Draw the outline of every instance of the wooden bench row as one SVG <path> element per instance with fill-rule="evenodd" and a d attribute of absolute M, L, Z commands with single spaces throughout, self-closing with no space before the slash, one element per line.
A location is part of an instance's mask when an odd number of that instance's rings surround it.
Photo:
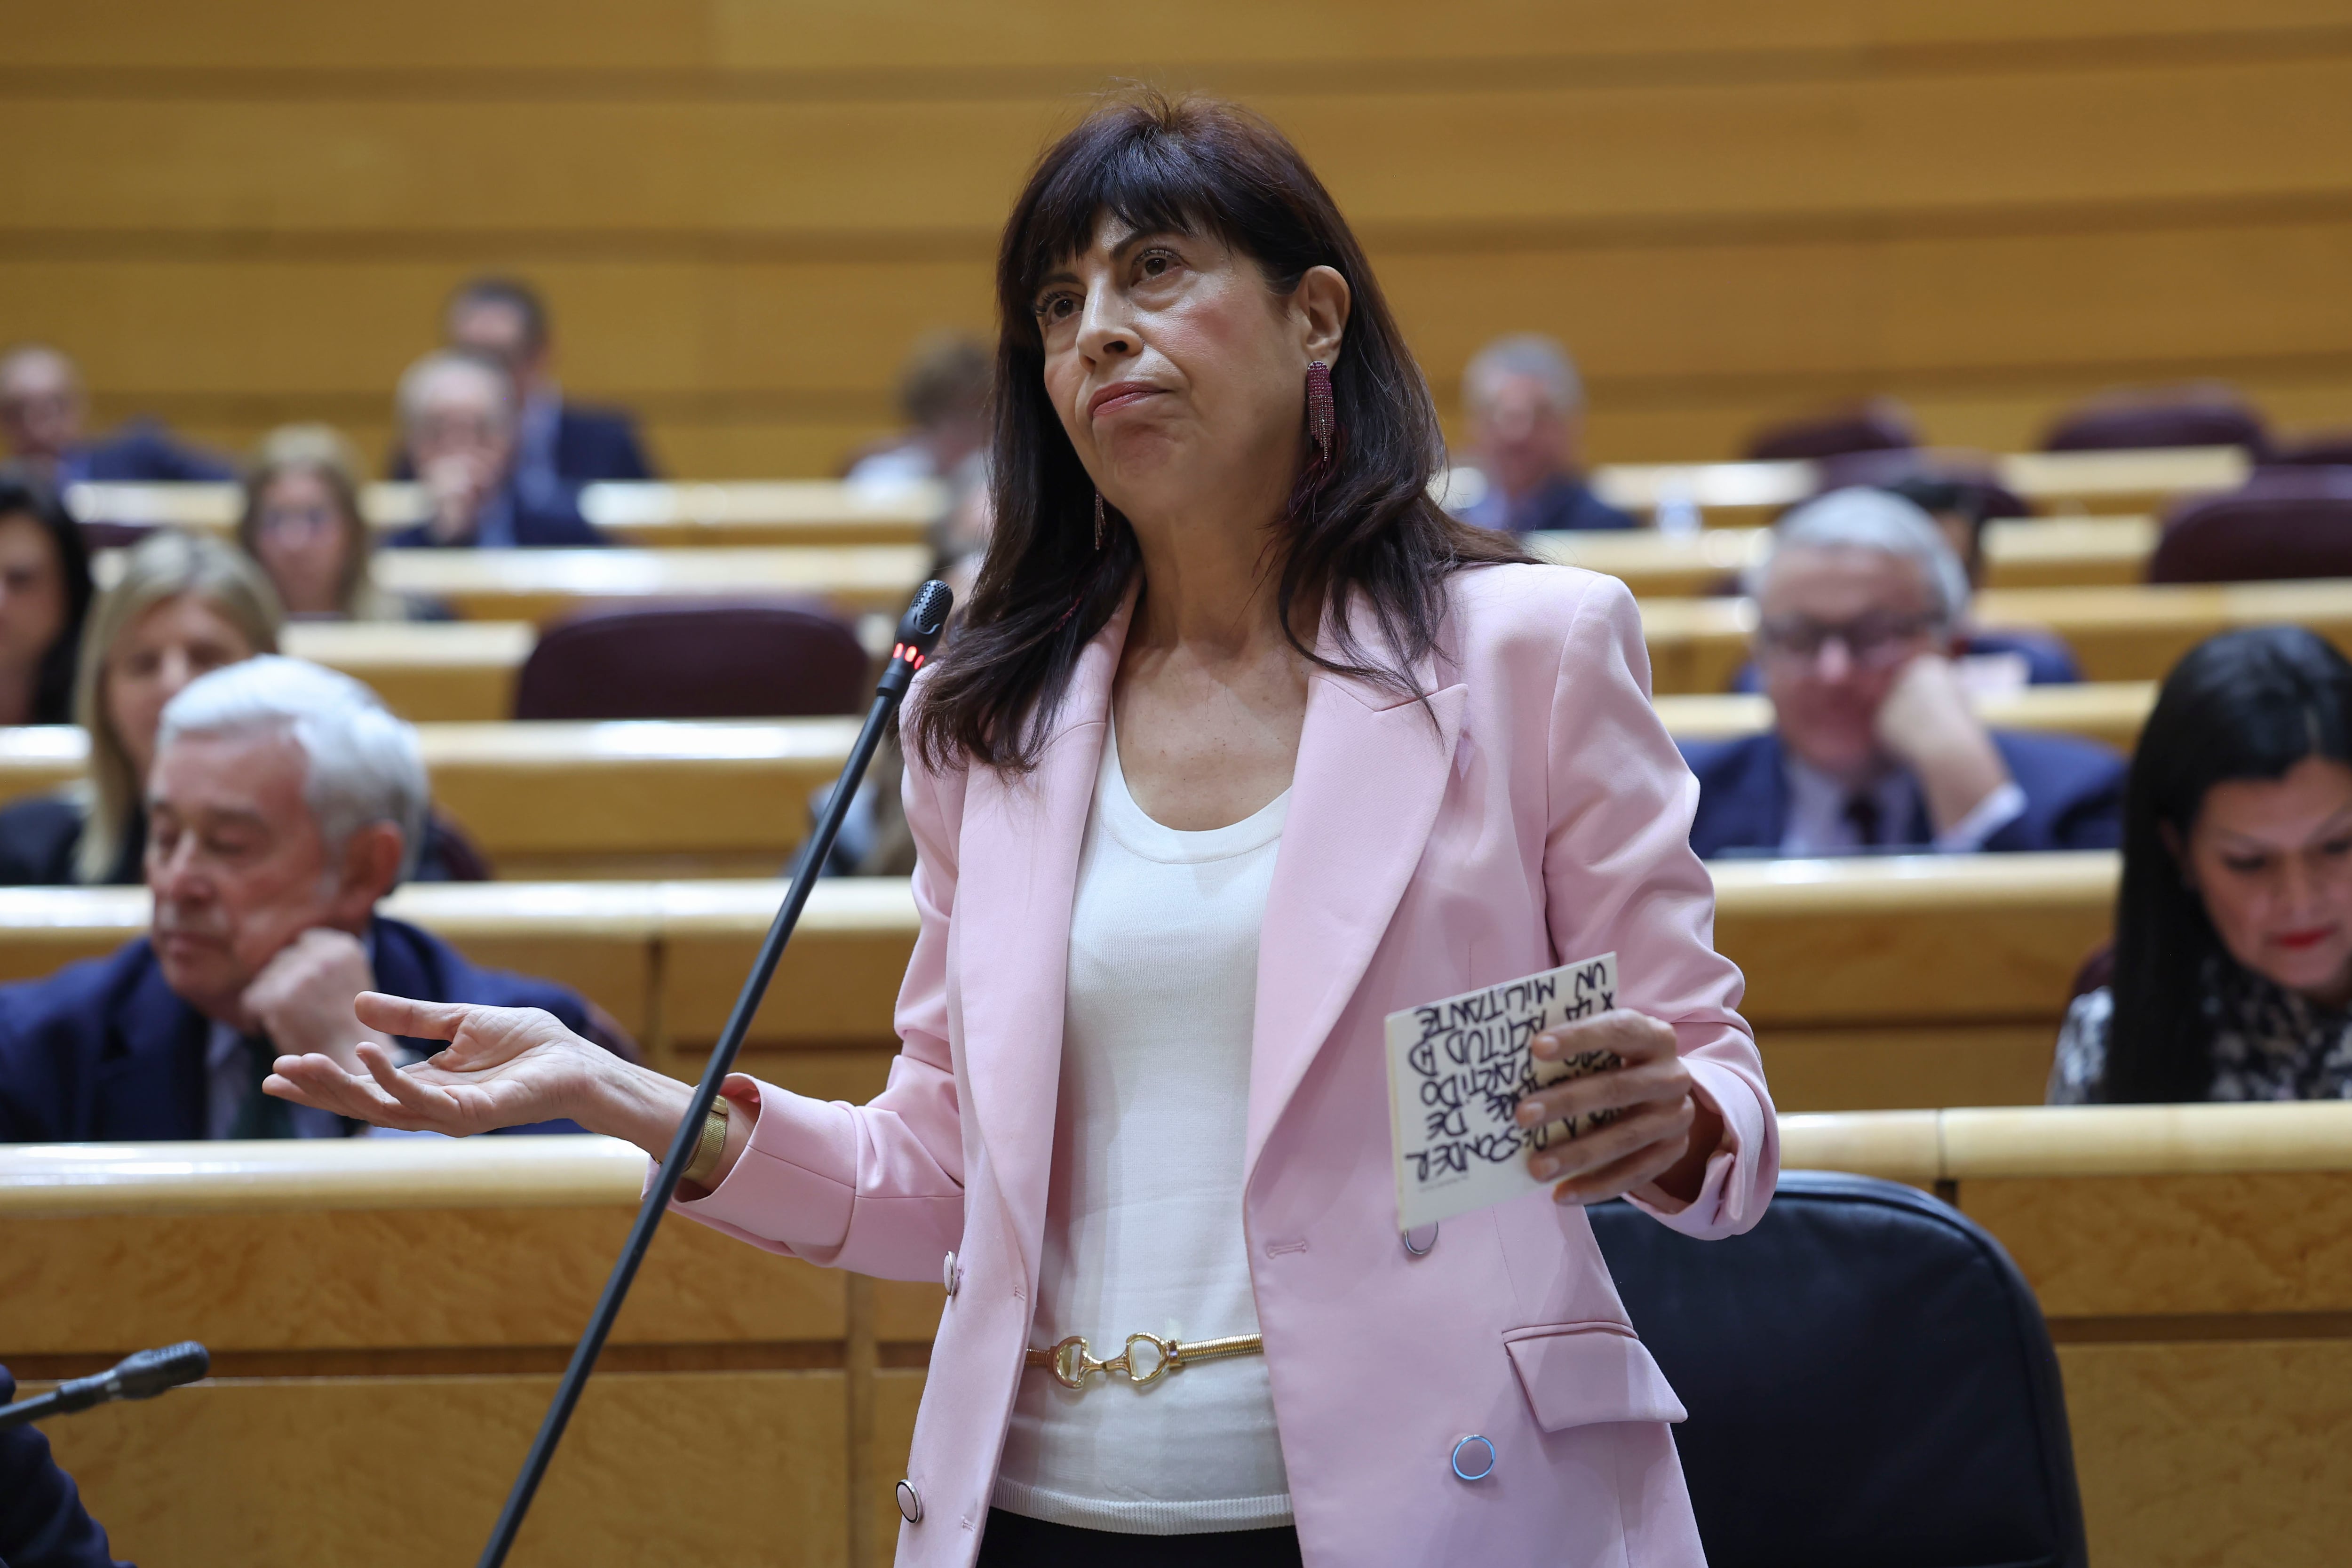
<path fill-rule="evenodd" d="M 215 1377 L 150 1405 L 109 1406 L 47 1428 L 121 1554 L 141 1560 L 367 1566 L 462 1560 L 483 1538 L 630 1219 L 646 1161 L 624 1143 L 581 1137 L 0 1149 L 0 1359 L 29 1380 L 83 1374 L 131 1349 L 196 1337 L 213 1350 Z M 1851 1171 L 1933 1188 L 1992 1232 L 2036 1292 L 2057 1347 L 2094 1560 L 2170 1568 L 2228 1561 L 2318 1564 L 2352 1531 L 2352 1455 L 2323 1438 L 2352 1420 L 2352 1105 L 2312 1104 L 1782 1116 L 1783 1165 Z M 943 1297 L 940 1285 L 878 1281 L 814 1268 L 675 1221 L 663 1228 L 525 1531 L 517 1563 L 580 1565 L 693 1560 L 879 1568 L 898 1538 L 891 1491 L 903 1468 Z"/>
<path fill-rule="evenodd" d="M 711 483 L 597 483 L 583 488 L 581 509 L 588 520 L 619 540 L 644 547 L 920 544 L 947 503 L 944 487 L 927 481 L 875 486 L 819 479 Z M 223 534 L 235 531 L 243 505 L 243 489 L 234 483 L 83 483 L 71 487 L 66 499 L 75 516 L 86 523 L 136 528 L 178 528 Z M 374 483 L 364 489 L 362 508 L 379 532 L 393 532 L 424 521 L 428 510 L 423 488 L 413 483 Z"/>
<path fill-rule="evenodd" d="M 857 728 L 855 719 L 820 718 L 775 721 L 425 723 L 418 731 L 437 801 L 510 877 L 766 875 L 797 847 L 810 826 L 804 802 L 837 774 Z M 1993 726 L 2090 736 L 2129 751 L 2153 700 L 2153 685 L 2124 683 L 2036 688 L 1981 700 L 1978 710 Z M 88 736 L 73 726 L 0 727 L 0 804 L 59 787 L 82 775 Z M 1695 740 L 1727 739 L 1759 731 L 1771 724 L 1770 704 L 1759 695 L 1660 697 L 1656 707 L 1675 736 Z"/>
<path fill-rule="evenodd" d="M 641 545 L 919 543 L 948 501 L 945 488 L 928 481 L 881 485 L 801 479 L 593 484 L 583 489 L 581 508 L 592 523 Z M 2147 451 L 2013 454 L 1994 460 L 1999 479 L 2023 498 L 2053 510 L 2111 513 L 2139 509 L 2185 492 L 2227 489 L 2242 483 L 2250 468 L 2242 450 L 2222 447 Z M 1815 494 L 1822 479 L 1819 464 L 1796 461 L 1602 466 L 1591 475 L 1595 489 L 1612 503 L 1647 515 L 1667 498 L 1688 500 L 1707 513 L 1738 515 L 1777 510 Z M 235 483 L 84 483 L 74 486 L 67 498 L 76 515 L 87 522 L 133 527 L 177 527 L 225 532 L 236 527 L 243 494 Z M 386 532 L 411 526 L 427 514 L 423 490 L 413 482 L 369 484 L 362 503 L 373 525 Z"/>
<path fill-rule="evenodd" d="M 933 552 L 919 543 L 712 549 L 399 550 L 378 552 L 373 568 L 375 584 L 387 591 L 433 601 L 464 622 L 543 622 L 602 604 L 680 599 L 803 598 L 815 601 L 851 619 L 870 615 L 895 618 L 931 567 Z M 102 586 L 120 570 L 111 552 L 101 552 L 93 570 Z M 437 629 L 436 623 L 411 625 L 415 633 Z"/>
<path fill-rule="evenodd" d="M 2107 682 L 2157 680 L 2194 645 L 2223 630 L 2273 624 L 2303 624 L 2343 647 L 2352 647 L 2352 579 L 2252 584 L 2023 588 L 1987 591 L 1975 598 L 1975 618 L 1988 627 L 2015 626 L 2047 629 L 2072 646 L 2086 680 Z M 1757 614 L 1752 601 L 1738 598 L 1644 600 L 1642 610 L 1656 692 L 1701 693 L 1726 691 L 1748 658 Z"/>
<path fill-rule="evenodd" d="M 1619 576 L 1641 599 L 1690 597 L 1737 592 L 1741 574 L 1762 559 L 1770 531 L 1763 527 L 1728 527 L 1682 535 L 1652 531 L 1536 533 L 1528 538 L 1528 548 L 1545 559 Z M 1987 526 L 1984 540 L 1987 585 L 1993 588 L 2067 587 L 2141 584 L 2160 530 L 2153 519 L 2143 517 L 1998 521 Z"/>
<path fill-rule="evenodd" d="M 648 545 L 919 542 L 948 502 L 945 488 L 930 482 L 879 484 L 795 479 L 593 484 L 583 489 L 581 508 L 592 522 L 630 541 Z M 2187 492 L 2232 488 L 2250 472 L 2245 454 L 2235 447 L 2011 455 L 1993 460 L 1999 479 L 2021 497 L 2055 511 L 2117 512 Z M 1705 512 L 1741 513 L 1782 508 L 1817 493 L 1822 466 L 1809 461 L 1602 466 L 1592 472 L 1593 488 L 1612 503 L 1646 515 L 1669 498 L 1690 500 Z M 236 484 L 85 482 L 72 487 L 68 499 L 78 518 L 92 523 L 228 531 L 237 522 L 243 494 Z M 375 483 L 365 488 L 362 507 L 374 527 L 390 532 L 422 521 L 427 510 L 422 488 L 413 483 Z"/>
<path fill-rule="evenodd" d="M 1984 625 L 2042 627 L 2067 639 L 2091 682 L 2158 681 L 2187 649 L 2221 630 L 2268 624 L 2300 623 L 2352 649 L 2352 580 L 2273 584 L 2003 589 L 1979 595 L 1976 615 Z M 395 710 L 415 721 L 502 720 L 511 713 L 516 677 L 536 641 L 536 628 L 520 619 L 450 623 L 298 624 L 286 629 L 285 651 L 342 669 L 374 687 Z M 1649 598 L 1642 606 L 1655 690 L 1662 695 L 1722 694 L 1748 658 L 1755 609 L 1745 598 Z M 474 567 L 476 586 L 461 596 L 476 609 L 536 616 L 551 613 L 563 600 L 551 584 L 484 585 L 490 569 Z M 841 598 L 872 606 L 873 616 L 895 613 L 887 592 L 844 590 Z M 451 586 L 460 568 L 436 565 L 442 584 Z"/>
<path fill-rule="evenodd" d="M 776 874 L 810 829 L 810 795 L 837 776 L 860 721 L 826 718 L 761 721 L 427 723 L 418 731 L 437 805 L 458 823 L 506 878 L 768 876 Z M 81 774 L 89 742 L 78 727 L 0 727 L 0 803 L 56 787 Z"/>
<path fill-rule="evenodd" d="M 2128 513 L 2159 509 L 2168 500 L 2185 493 L 2231 489 L 2244 481 L 2252 468 L 2246 454 L 2238 447 L 2195 448 L 2008 454 L 1993 458 L 1993 473 L 2001 484 L 2028 501 L 2053 512 Z M 1688 501 L 1708 517 L 1769 520 L 1769 514 L 1819 493 L 1823 467 L 1810 460 L 1687 464 L 1602 466 L 1592 472 L 1594 490 L 1612 504 L 1646 516 L 1667 500 Z"/>
<path fill-rule="evenodd" d="M 2038 1102 L 2075 968 L 2110 927 L 2118 862 L 2112 853 L 1717 863 L 1717 944 L 1748 976 L 1743 1012 L 1758 1030 L 1783 1110 L 1837 1110 Z M 385 911 L 443 933 L 480 961 L 560 979 L 598 1001 L 674 1069 L 690 1077 L 722 1025 L 782 890 L 781 882 L 738 880 L 410 885 L 395 892 Z M 819 884 L 748 1041 L 758 1070 L 806 1091 L 861 1098 L 879 1088 L 895 1042 L 891 1015 L 917 928 L 913 899 L 904 879 L 845 879 Z M 149 903 L 139 889 L 0 889 L 0 981 L 42 977 L 68 961 L 105 952 L 145 930 Z"/>

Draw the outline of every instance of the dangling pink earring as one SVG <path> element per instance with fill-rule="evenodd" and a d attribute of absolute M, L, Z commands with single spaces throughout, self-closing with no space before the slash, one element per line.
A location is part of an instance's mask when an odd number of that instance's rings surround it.
<path fill-rule="evenodd" d="M 1098 552 L 1104 547 L 1106 528 L 1106 504 L 1098 489 L 1094 496 L 1094 547 Z"/>
<path fill-rule="evenodd" d="M 1318 360 L 1310 363 L 1307 371 L 1307 410 L 1308 431 L 1321 459 L 1328 460 L 1331 456 L 1336 432 L 1336 413 L 1329 368 L 1327 363 Z"/>

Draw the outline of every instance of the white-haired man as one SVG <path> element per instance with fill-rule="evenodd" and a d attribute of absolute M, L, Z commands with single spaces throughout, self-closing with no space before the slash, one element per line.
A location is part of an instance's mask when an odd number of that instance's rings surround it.
<path fill-rule="evenodd" d="M 1949 658 L 1968 602 L 1966 574 L 1930 517 L 1908 500 L 1877 489 L 1839 490 L 1791 511 L 1775 526 L 1771 552 L 1749 581 L 1759 611 L 1754 656 L 1775 711 L 1775 730 L 1735 741 L 1683 744 L 1701 792 L 1690 839 L 1702 858 L 1738 852 L 1806 856 L 1898 848 L 1968 851 L 2114 847 L 2119 842 L 2126 762 L 2108 747 L 2066 737 L 1990 731 L 1973 714 Z"/>
<path fill-rule="evenodd" d="M 1464 395 L 1475 461 L 1488 486 L 1483 496 L 1461 514 L 1470 522 L 1516 534 L 1550 531 L 1627 529 L 1638 526 L 1637 520 L 1598 498 L 1582 477 L 1585 398 L 1582 382 L 1566 351 L 1551 338 L 1521 333 L 1496 340 L 1475 355 L 1464 375 Z"/>
<path fill-rule="evenodd" d="M 604 541 L 579 511 L 574 490 L 562 486 L 521 487 L 516 479 L 521 403 L 507 365 L 496 356 L 475 350 L 451 347 L 428 353 L 411 365 L 400 381 L 395 405 L 407 464 L 425 490 L 430 509 L 425 520 L 394 535 L 386 543 L 396 547 L 467 546 L 496 548 L 595 545 Z"/>
<path fill-rule="evenodd" d="M 355 1064 L 358 1041 L 400 1044 L 358 1025 L 352 1004 L 360 991 L 383 989 L 445 1000 L 542 1008 L 611 1049 L 634 1051 L 588 1003 L 558 984 L 478 967 L 430 932 L 377 915 L 376 905 L 399 881 L 425 821 L 428 785 L 415 734 L 354 680 L 299 660 L 268 656 L 229 666 L 193 682 L 163 710 L 147 795 L 146 880 L 155 901 L 150 933 L 105 958 L 71 965 L 46 981 L 0 988 L 0 1142 L 69 1142 L 342 1135 L 355 1124 L 260 1094 L 259 1086 L 278 1054 L 320 1051 Z"/>

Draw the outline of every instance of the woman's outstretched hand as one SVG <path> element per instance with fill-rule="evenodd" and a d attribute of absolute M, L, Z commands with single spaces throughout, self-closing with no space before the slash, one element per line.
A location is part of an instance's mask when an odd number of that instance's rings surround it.
<path fill-rule="evenodd" d="M 324 1054 L 279 1057 L 263 1088 L 275 1096 L 391 1128 L 460 1136 L 566 1117 L 593 1131 L 624 1137 L 659 1156 L 687 1107 L 687 1088 L 648 1069 L 635 1068 L 575 1035 L 545 1011 L 419 1001 L 364 991 L 355 999 L 354 1011 L 361 1024 L 393 1036 L 446 1040 L 448 1047 L 423 1061 L 399 1068 L 383 1048 L 369 1041 L 356 1047 L 363 1072 L 350 1072 Z"/>

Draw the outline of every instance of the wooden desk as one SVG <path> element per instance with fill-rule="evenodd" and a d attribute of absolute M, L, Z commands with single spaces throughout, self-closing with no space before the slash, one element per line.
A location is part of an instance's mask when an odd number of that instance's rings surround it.
<path fill-rule="evenodd" d="M 2153 517 L 2062 518 L 1996 521 L 1987 525 L 1983 540 L 1988 589 L 2139 584 L 2146 579 L 2147 563 L 2162 530 Z"/>
<path fill-rule="evenodd" d="M 1554 532 L 1528 535 L 1528 547 L 1542 558 L 1619 576 L 1640 598 L 1690 597 L 1738 591 L 1740 574 L 1763 558 L 1769 530 L 1728 526 L 1680 536 L 1650 531 Z M 2138 584 L 2159 531 L 2151 518 L 2077 519 L 2004 520 L 1988 525 L 1984 542 L 1988 584 L 1993 587 L 2075 586 Z"/>
<path fill-rule="evenodd" d="M 929 569 L 932 552 L 922 545 L 655 550 L 407 550 L 382 552 L 375 559 L 374 578 L 383 589 L 438 600 L 465 620 L 525 620 L 537 625 L 598 601 L 793 595 L 820 599 L 843 615 L 898 615 Z"/>
<path fill-rule="evenodd" d="M 2169 500 L 2184 493 L 2231 489 L 2243 482 L 2252 470 L 2246 454 L 2236 447 L 2126 451 L 2009 454 L 1994 459 L 2000 483 L 2049 512 L 2131 513 L 2161 510 Z M 1595 491 L 1614 505 L 1646 517 L 1669 496 L 1688 499 L 1709 521 L 1757 521 L 1818 492 L 1822 468 L 1809 460 L 1659 465 L 1607 465 L 1593 470 Z"/>
<path fill-rule="evenodd" d="M 928 545 L 931 527 L 947 507 L 946 487 L 930 481 L 883 487 L 814 480 L 717 483 L 601 483 L 584 487 L 581 508 L 589 520 L 609 533 L 648 548 L 837 545 Z"/>
<path fill-rule="evenodd" d="M 2221 631 L 2261 625 L 2302 624 L 2342 647 L 2352 647 L 2352 579 L 2206 585 L 2146 585 L 2134 588 L 2022 589 L 1984 593 L 1976 601 L 1977 617 L 1987 626 L 2045 626 L 2073 645 L 2087 679 L 2099 681 L 2160 679 L 2192 646 Z"/>
<path fill-rule="evenodd" d="M 504 721 L 512 716 L 518 675 L 537 640 L 537 627 L 522 621 L 290 623 L 279 639 L 283 652 L 337 668 L 372 687 L 394 711 L 414 722 Z"/>
<path fill-rule="evenodd" d="M 2053 631 L 2072 645 L 2087 679 L 2096 682 L 2157 680 L 2194 645 L 2223 630 L 2270 624 L 2305 625 L 2343 647 L 2352 648 L 2352 579 L 2230 584 L 1996 589 L 1977 595 L 1974 616 L 1982 626 L 2038 627 Z M 1748 657 L 1756 612 L 1747 599 L 1644 599 L 1641 606 L 1657 693 L 1724 692 Z"/>
<path fill-rule="evenodd" d="M 1977 714 L 1988 726 L 2084 736 L 2131 752 L 2157 695 L 2157 683 L 2143 681 L 2033 687 L 1976 702 Z M 1672 734 L 1682 740 L 1719 740 L 1743 737 L 1770 728 L 1773 719 L 1769 700 L 1756 693 L 1658 696 L 1654 704 Z"/>
<path fill-rule="evenodd" d="M 583 487 L 581 508 L 590 521 L 618 539 L 644 547 L 921 544 L 947 502 L 944 487 L 927 482 L 891 486 L 851 485 L 829 479 L 719 483 L 599 483 Z M 242 507 L 242 488 L 231 483 L 83 483 L 71 487 L 68 500 L 75 517 L 86 522 L 186 529 L 226 535 L 235 530 Z M 426 511 L 420 488 L 408 482 L 368 485 L 362 505 L 377 531 L 391 532 L 423 521 Z"/>
<path fill-rule="evenodd" d="M 854 718 L 778 721 L 455 723 L 421 725 L 418 731 L 436 804 L 458 822 L 506 878 L 772 876 L 807 835 L 809 796 L 837 775 L 861 721 Z M 75 726 L 0 728 L 0 802 L 54 788 L 82 773 L 88 738 Z"/>
<path fill-rule="evenodd" d="M 1758 1031 L 1780 1104 L 1793 1110 L 2039 1102 L 2074 969 L 2110 927 L 2117 859 L 2104 854 L 1717 862 L 1717 944 L 1748 976 L 1743 1012 Z M 715 1040 L 783 889 L 777 881 L 711 881 L 444 884 L 400 889 L 385 911 L 441 931 L 482 961 L 542 973 L 573 985 L 609 1009 L 662 1060 L 688 1077 Z M 819 884 L 747 1042 L 747 1068 L 793 1088 L 859 1100 L 881 1089 L 896 1043 L 891 1016 L 917 926 L 909 884 L 899 879 L 843 879 Z M 105 952 L 144 929 L 147 910 L 140 889 L 0 889 L 0 980 L 38 977 L 70 959 Z"/>
<path fill-rule="evenodd" d="M 30 1381 L 96 1371 L 130 1349 L 194 1336 L 214 1351 L 215 1377 L 147 1405 L 108 1406 L 47 1427 L 121 1555 L 206 1568 L 464 1561 L 486 1532 L 631 1215 L 646 1161 L 626 1144 L 577 1138 L 30 1147 L 0 1150 L 0 1358 Z M 2352 1420 L 2352 1105 L 1934 1110 L 1781 1118 L 1783 1165 L 1848 1170 L 1936 1188 L 1999 1238 L 2035 1290 L 2057 1342 L 2094 1560 L 2168 1568 L 2239 1561 L 2316 1568 L 2352 1530 L 2352 1457 L 2324 1435 Z M 815 1269 L 675 1220 L 665 1226 L 526 1531 L 516 1562 L 575 1565 L 734 1560 L 865 1568 L 887 1563 L 898 1531 L 889 1492 L 902 1470 L 942 1297 L 938 1285 L 880 1282 Z M 397 1451 L 398 1494 L 385 1491 L 386 1451 Z"/>

